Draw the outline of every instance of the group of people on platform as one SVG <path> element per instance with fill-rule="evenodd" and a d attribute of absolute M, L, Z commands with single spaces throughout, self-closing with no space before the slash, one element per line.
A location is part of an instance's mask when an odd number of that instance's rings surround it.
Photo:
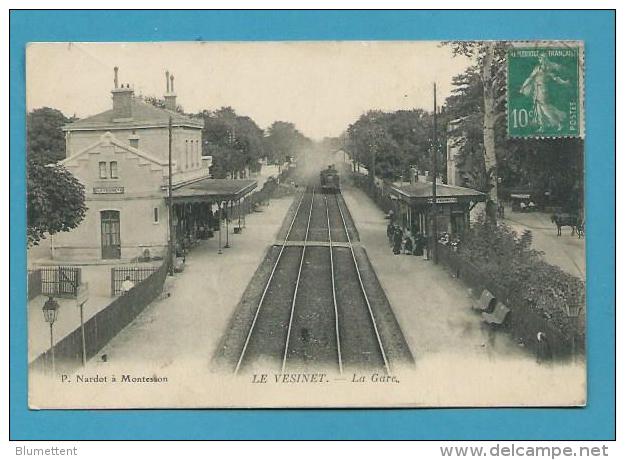
<path fill-rule="evenodd" d="M 428 236 L 403 230 L 399 225 L 389 222 L 387 229 L 387 236 L 391 247 L 395 255 L 406 254 L 411 255 L 422 256 L 427 260 L 429 256 Z M 451 248 L 454 252 L 459 250 L 460 243 L 460 239 L 457 235 L 452 237 L 449 233 L 445 232 L 438 238 L 438 243 Z"/>
<path fill-rule="evenodd" d="M 422 256 L 427 259 L 428 255 L 428 236 L 419 234 L 414 235 L 409 232 L 405 232 L 400 226 L 390 222 L 387 227 L 387 236 L 390 244 L 395 255 L 404 254 Z"/>

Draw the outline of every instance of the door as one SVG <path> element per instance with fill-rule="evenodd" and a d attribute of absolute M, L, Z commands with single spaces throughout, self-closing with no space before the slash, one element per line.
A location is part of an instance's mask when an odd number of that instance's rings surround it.
<path fill-rule="evenodd" d="M 119 259 L 121 255 L 120 224 L 120 216 L 118 211 L 106 210 L 108 211 L 101 211 L 101 235 L 102 257 L 104 259 Z"/>

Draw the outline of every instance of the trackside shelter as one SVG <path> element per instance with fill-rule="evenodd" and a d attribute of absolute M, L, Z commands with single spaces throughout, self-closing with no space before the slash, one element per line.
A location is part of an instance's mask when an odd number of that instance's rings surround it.
<path fill-rule="evenodd" d="M 189 184 L 173 187 L 172 194 L 172 209 L 175 240 L 181 246 L 188 247 L 194 240 L 206 238 L 214 230 L 219 229 L 220 221 L 238 219 L 240 226 L 241 212 L 241 207 L 245 199 L 257 186 L 257 180 L 241 179 L 214 179 L 206 178 Z"/>
<path fill-rule="evenodd" d="M 390 194 L 395 203 L 396 223 L 414 235 L 428 235 L 431 224 L 432 210 L 432 183 L 425 181 L 399 185 L 391 185 Z M 468 188 L 443 184 L 437 184 L 437 235 L 447 232 L 452 235 L 462 233 L 469 225 L 469 217 L 470 211 L 477 203 L 486 201 L 487 197 L 484 193 Z"/>

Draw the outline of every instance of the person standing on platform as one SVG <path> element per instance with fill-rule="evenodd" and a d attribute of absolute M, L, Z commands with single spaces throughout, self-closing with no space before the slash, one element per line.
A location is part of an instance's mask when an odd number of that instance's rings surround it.
<path fill-rule="evenodd" d="M 394 224 L 392 222 L 388 222 L 390 223 L 387 226 L 387 237 L 389 242 L 389 246 L 393 244 L 393 237 L 395 230 Z"/>
<path fill-rule="evenodd" d="M 422 256 L 423 254 L 423 240 L 421 235 L 419 234 L 415 235 L 414 255 L 418 256 Z"/>
<path fill-rule="evenodd" d="M 405 239 L 404 246 L 404 254 L 412 255 L 413 251 L 413 243 L 411 235 L 407 235 Z"/>
<path fill-rule="evenodd" d="M 403 237 L 403 233 L 401 229 L 400 228 L 396 228 L 393 238 L 393 253 L 396 255 L 400 254 L 401 252 Z"/>

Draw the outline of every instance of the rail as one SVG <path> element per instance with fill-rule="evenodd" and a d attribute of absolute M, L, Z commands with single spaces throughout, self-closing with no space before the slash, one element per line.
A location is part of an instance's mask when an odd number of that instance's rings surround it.
<path fill-rule="evenodd" d="M 292 325 L 299 286 L 303 264 L 306 252 L 307 242 L 309 233 L 310 225 L 314 203 L 315 188 L 313 187 L 312 191 L 311 204 L 308 217 L 305 236 L 303 243 L 303 247 L 298 270 L 294 293 L 293 295 L 291 309 L 284 353 L 282 365 L 282 373 L 285 372 L 290 340 Z"/>
<path fill-rule="evenodd" d="M 391 374 L 391 368 L 384 349 L 379 332 L 374 314 L 367 294 L 364 285 L 353 247 L 351 239 L 344 215 L 340 205 L 339 198 L 340 194 L 336 194 L 337 205 L 348 242 L 360 286 L 367 306 L 377 340 L 384 363 L 387 374 Z"/>
<path fill-rule="evenodd" d="M 249 330 L 235 369 L 234 374 L 238 374 L 246 352 L 262 306 L 278 265 L 280 261 L 293 227 L 306 193 L 304 192 L 294 213 L 293 218 L 286 233 L 286 235 L 282 244 L 277 258 L 275 262 L 258 304 L 252 323 Z"/>
<path fill-rule="evenodd" d="M 326 207 L 326 214 L 328 229 L 328 236 L 330 256 L 330 262 L 332 286 L 333 305 L 335 316 L 335 328 L 337 344 L 337 355 L 340 375 L 343 373 L 339 328 L 338 309 L 336 297 L 335 278 L 334 270 L 333 249 L 331 231 L 331 229 L 327 196 L 324 195 L 324 200 Z"/>

